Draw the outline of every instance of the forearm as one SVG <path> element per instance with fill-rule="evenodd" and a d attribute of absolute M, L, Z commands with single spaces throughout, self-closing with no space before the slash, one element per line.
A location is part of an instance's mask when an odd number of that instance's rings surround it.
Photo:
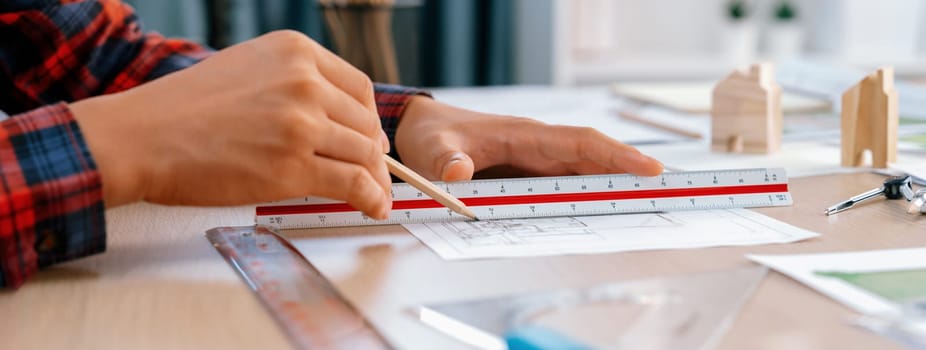
<path fill-rule="evenodd" d="M 22 1 L 0 4 L 0 28 L 4 33 L 0 48 L 0 110 L 13 116 L 0 124 L 0 259 L 0 286 L 18 287 L 33 272 L 47 265 L 100 252 L 105 249 L 105 229 L 102 180 L 106 180 L 109 192 L 128 193 L 119 189 L 119 172 L 109 171 L 110 179 L 103 179 L 89 148 L 70 108 L 61 102 L 100 100 L 92 97 L 124 91 L 190 66 L 212 53 L 192 42 L 165 38 L 155 33 L 144 33 L 132 9 L 118 0 L 82 1 Z M 126 110 L 109 109 L 106 113 L 127 117 Z M 96 135 L 92 141 L 104 142 L 115 138 Z M 114 205 L 139 199 L 135 197 L 112 201 Z M 121 163 L 107 160 L 110 168 Z"/>

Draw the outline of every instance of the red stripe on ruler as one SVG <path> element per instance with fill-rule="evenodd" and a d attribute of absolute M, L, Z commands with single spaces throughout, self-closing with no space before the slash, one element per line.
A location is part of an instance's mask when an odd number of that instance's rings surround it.
<path fill-rule="evenodd" d="M 466 205 L 471 207 L 501 205 L 536 204 L 570 202 L 580 202 L 618 200 L 688 197 L 728 195 L 773 193 L 788 192 L 788 184 L 765 184 L 761 185 L 730 186 L 674 189 L 637 190 L 577 193 L 517 195 L 484 197 L 460 198 Z M 328 204 L 309 204 L 274 206 L 257 206 L 256 211 L 256 216 L 333 213 L 357 211 L 347 203 L 330 203 Z M 392 210 L 424 209 L 444 207 L 432 199 L 423 199 L 419 200 L 397 200 L 393 202 Z"/>

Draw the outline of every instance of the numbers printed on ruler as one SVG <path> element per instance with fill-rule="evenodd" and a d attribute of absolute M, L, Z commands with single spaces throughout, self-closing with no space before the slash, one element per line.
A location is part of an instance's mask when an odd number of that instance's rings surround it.
<path fill-rule="evenodd" d="M 749 169 L 665 173 L 655 177 L 643 177 L 631 175 L 603 175 L 466 181 L 440 184 L 444 189 L 461 200 L 482 219 L 589 215 L 680 210 L 791 205 L 785 169 Z M 364 216 L 344 203 L 313 197 L 265 204 L 257 208 L 257 222 L 287 228 L 406 223 L 434 221 L 461 220 L 465 218 L 450 212 L 411 186 L 400 183 L 393 185 L 393 210 L 388 221 L 376 221 Z M 282 218 L 282 224 L 276 218 Z"/>

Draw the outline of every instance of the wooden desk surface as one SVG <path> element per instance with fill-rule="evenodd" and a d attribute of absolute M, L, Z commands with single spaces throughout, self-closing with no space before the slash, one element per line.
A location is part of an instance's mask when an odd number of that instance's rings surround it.
<path fill-rule="evenodd" d="M 109 252 L 42 271 L 18 291 L 0 291 L 0 337 L 4 348 L 148 349 L 285 348 L 290 345 L 262 306 L 202 236 L 206 229 L 216 226 L 253 224 L 253 207 L 211 209 L 173 208 L 142 204 L 108 211 Z M 795 203 L 793 207 L 759 209 L 760 212 L 822 234 L 820 238 L 793 244 L 512 259 L 459 262 L 444 262 L 399 226 L 294 231 L 289 234 L 308 252 L 310 258 L 372 321 L 396 345 L 402 348 L 463 348 L 458 343 L 418 323 L 407 312 L 408 307 L 421 303 L 492 295 L 499 293 L 725 269 L 751 265 L 742 254 L 807 253 L 926 246 L 926 217 L 905 214 L 903 202 L 872 203 L 829 218 L 821 215 L 824 207 L 880 184 L 880 176 L 865 173 L 795 179 L 791 181 Z M 846 324 L 855 314 L 845 307 L 780 274 L 771 271 L 721 344 L 722 349 L 750 349 L 897 348 L 894 343 Z"/>

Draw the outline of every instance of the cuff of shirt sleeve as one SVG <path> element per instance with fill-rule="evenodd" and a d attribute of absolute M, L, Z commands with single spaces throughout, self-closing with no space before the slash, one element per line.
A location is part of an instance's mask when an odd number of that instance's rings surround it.
<path fill-rule="evenodd" d="M 402 114 L 412 96 L 424 96 L 431 97 L 430 93 L 424 90 L 415 88 L 396 85 L 382 84 L 378 83 L 374 85 L 376 103 L 382 126 L 389 139 L 390 145 L 390 156 L 397 160 L 401 161 L 395 146 L 395 134 L 399 124 Z"/>
<path fill-rule="evenodd" d="M 76 121 L 65 103 L 60 103 L 17 115 L 0 123 L 0 179 L 3 193 L 0 193 L 0 286 L 17 287 L 38 269 L 49 265 L 105 251 L 105 225 L 101 178 Z"/>

